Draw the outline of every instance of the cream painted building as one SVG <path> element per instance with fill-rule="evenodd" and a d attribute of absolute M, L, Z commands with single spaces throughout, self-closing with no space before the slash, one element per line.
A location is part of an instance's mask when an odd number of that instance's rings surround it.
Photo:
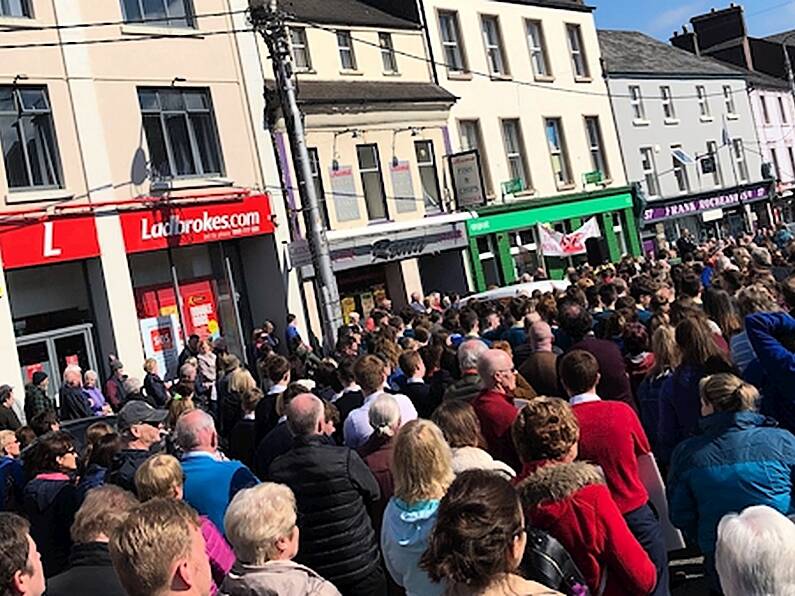
<path fill-rule="evenodd" d="M 142 378 L 144 356 L 156 357 L 162 376 L 174 376 L 180 332 L 213 339 L 222 334 L 231 351 L 242 355 L 252 330 L 269 317 L 282 329 L 287 311 L 295 312 L 303 323 L 303 308 L 296 276 L 289 273 L 285 263 L 288 223 L 271 139 L 261 122 L 265 99 L 247 93 L 247 86 L 263 85 L 254 34 L 233 32 L 244 28 L 246 0 L 102 0 L 20 0 L 1 4 L 0 137 L 4 157 L 0 166 L 0 380 L 14 385 L 18 403 L 24 395 L 22 386 L 37 369 L 49 373 L 51 387 L 57 390 L 63 368 L 71 363 L 98 370 L 102 379 L 108 372 L 107 357 L 113 353 L 125 364 L 128 375 Z"/>

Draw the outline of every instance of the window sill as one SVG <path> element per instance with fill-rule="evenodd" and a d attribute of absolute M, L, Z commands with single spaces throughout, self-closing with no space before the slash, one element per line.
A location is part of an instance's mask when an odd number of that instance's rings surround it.
<path fill-rule="evenodd" d="M 124 35 L 136 35 L 166 37 L 187 37 L 200 39 L 204 37 L 199 30 L 193 28 L 156 26 L 144 24 L 126 24 L 121 26 L 121 33 Z"/>
<path fill-rule="evenodd" d="M 555 77 L 551 75 L 535 75 L 533 79 L 537 82 L 551 83 L 555 81 Z"/>
<path fill-rule="evenodd" d="M 667 118 L 664 120 L 664 124 L 667 125 L 672 126 L 680 124 L 680 119 L 676 118 Z"/>
<path fill-rule="evenodd" d="M 511 75 L 509 74 L 491 74 L 489 78 L 493 81 L 511 81 L 513 80 Z"/>
<path fill-rule="evenodd" d="M 536 192 L 534 188 L 530 188 L 513 194 L 512 196 L 516 198 L 530 197 L 535 195 Z"/>
<path fill-rule="evenodd" d="M 728 113 L 726 116 L 727 120 L 739 120 L 740 116 L 739 114 L 735 113 Z"/>
<path fill-rule="evenodd" d="M 646 119 L 634 119 L 633 121 L 633 125 L 636 126 L 641 127 L 645 127 L 650 125 L 650 121 Z"/>
<path fill-rule="evenodd" d="M 470 81 L 473 77 L 471 73 L 465 72 L 449 72 L 448 70 L 447 76 L 448 80 L 455 81 Z"/>
<path fill-rule="evenodd" d="M 296 67 L 294 72 L 298 75 L 316 75 L 317 71 L 312 68 L 298 68 Z"/>
<path fill-rule="evenodd" d="M 397 72 L 383 72 L 383 76 L 388 77 L 401 77 L 402 75 L 401 73 L 396 71 Z"/>
<path fill-rule="evenodd" d="M 700 122 L 705 123 L 710 123 L 714 122 L 714 117 L 710 116 L 700 116 L 699 118 Z"/>
<path fill-rule="evenodd" d="M 363 76 L 363 71 L 356 69 L 340 69 L 340 74 L 344 76 Z"/>
<path fill-rule="evenodd" d="M 64 189 L 59 188 L 55 189 L 38 189 L 10 190 L 6 195 L 6 204 L 22 204 L 26 203 L 66 201 L 70 200 L 74 198 L 74 194 Z"/>
<path fill-rule="evenodd" d="M 583 77 L 581 76 L 575 76 L 574 79 L 575 83 L 592 83 L 593 81 L 592 77 L 588 76 Z"/>
<path fill-rule="evenodd" d="M 562 191 L 567 191 L 576 189 L 576 183 L 572 182 L 568 182 L 570 183 L 560 184 L 556 186 L 557 190 Z"/>
<path fill-rule="evenodd" d="M 197 177 L 188 177 L 158 181 L 153 181 L 150 185 L 150 189 L 154 192 L 163 192 L 171 190 L 182 190 L 196 188 L 219 187 L 229 187 L 234 186 L 234 180 L 223 177 L 207 177 L 199 176 Z"/>
<path fill-rule="evenodd" d="M 43 27 L 43 24 L 33 18 L 27 17 L 14 17 L 4 16 L 0 18 L 0 29 L 8 30 L 9 29 L 39 29 Z"/>

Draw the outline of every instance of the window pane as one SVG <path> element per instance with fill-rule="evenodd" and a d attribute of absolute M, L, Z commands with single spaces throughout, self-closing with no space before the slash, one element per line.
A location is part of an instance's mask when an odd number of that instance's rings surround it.
<path fill-rule="evenodd" d="M 366 170 L 378 168 L 378 166 L 375 148 L 372 146 L 366 145 L 368 146 L 361 146 L 357 147 L 357 152 L 360 169 Z"/>
<path fill-rule="evenodd" d="M 24 119 L 25 130 L 24 132 L 28 148 L 28 158 L 31 163 L 31 169 L 33 173 L 33 185 L 56 186 L 59 182 L 58 166 L 54 139 L 49 115 L 39 115 Z"/>
<path fill-rule="evenodd" d="M 184 114 L 165 115 L 166 130 L 170 141 L 172 153 L 176 170 L 175 175 L 195 175 L 197 172 L 191 149 L 186 120 Z"/>
<path fill-rule="evenodd" d="M 171 171 L 168 158 L 166 146 L 159 115 L 144 115 L 143 122 L 149 152 L 150 168 L 154 178 L 159 179 L 171 177 Z"/>
<path fill-rule="evenodd" d="M 16 113 L 16 108 L 14 102 L 12 88 L 10 87 L 0 87 L 0 112 L 7 112 Z"/>
<path fill-rule="evenodd" d="M 380 172 L 362 173 L 362 180 L 369 219 L 373 220 L 386 219 L 386 211 Z"/>
<path fill-rule="evenodd" d="M 167 24 L 167 15 L 165 7 L 164 0 L 142 0 L 142 2 L 145 18 L 148 21 L 156 19 L 159 19 L 159 21 L 151 24 L 158 25 L 163 25 Z"/>
<path fill-rule="evenodd" d="M 24 109 L 29 110 L 48 110 L 48 104 L 43 90 L 39 89 L 20 89 L 18 92 L 20 97 L 21 103 Z"/>
<path fill-rule="evenodd" d="M 205 111 L 209 109 L 209 103 L 207 93 L 200 91 L 187 91 L 183 94 L 185 106 L 189 110 L 196 110 Z"/>
<path fill-rule="evenodd" d="M 142 110 L 160 110 L 160 105 L 157 92 L 153 90 L 142 89 L 138 91 L 139 100 L 139 104 Z"/>
<path fill-rule="evenodd" d="M 424 199 L 426 210 L 440 210 L 441 204 L 439 186 L 435 160 L 432 143 L 429 141 L 417 141 L 415 144 L 415 152 L 418 164 Z"/>
<path fill-rule="evenodd" d="M 221 174 L 222 170 L 217 149 L 216 135 L 210 115 L 206 113 L 204 114 L 191 114 L 190 119 L 193 126 L 194 133 L 202 163 L 201 171 L 205 174 Z"/>
<path fill-rule="evenodd" d="M 139 21 L 143 20 L 143 16 L 140 10 L 138 0 L 123 0 L 123 10 L 126 21 Z"/>
<path fill-rule="evenodd" d="M 158 91 L 163 111 L 182 111 L 186 108 L 182 91 L 174 89 L 167 89 Z"/>
<path fill-rule="evenodd" d="M 17 188 L 30 186 L 28 179 L 27 169 L 25 163 L 25 159 L 17 127 L 17 119 L 13 116 L 2 116 L 0 119 L 0 143 L 2 143 L 7 180 L 9 188 Z"/>
<path fill-rule="evenodd" d="M 31 15 L 28 4 L 28 0 L 0 0 L 0 16 L 17 17 L 30 17 Z"/>

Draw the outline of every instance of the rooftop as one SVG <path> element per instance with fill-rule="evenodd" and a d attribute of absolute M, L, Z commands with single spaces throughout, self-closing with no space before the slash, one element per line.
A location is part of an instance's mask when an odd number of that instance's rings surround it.
<path fill-rule="evenodd" d="M 780 44 L 784 42 L 786 37 L 790 37 L 788 44 L 795 46 L 795 29 L 776 34 L 761 38 L 767 41 Z"/>
<path fill-rule="evenodd" d="M 298 87 L 298 102 L 304 105 L 348 105 L 371 104 L 438 102 L 450 104 L 455 103 L 456 97 L 439 86 L 429 82 L 404 83 L 400 82 L 362 81 L 346 82 L 342 83 L 338 81 L 314 81 L 300 80 Z"/>
<path fill-rule="evenodd" d="M 330 25 L 381 27 L 396 29 L 419 29 L 420 25 L 412 21 L 400 18 L 367 4 L 360 0 L 282 0 L 279 7 L 297 20 Z"/>

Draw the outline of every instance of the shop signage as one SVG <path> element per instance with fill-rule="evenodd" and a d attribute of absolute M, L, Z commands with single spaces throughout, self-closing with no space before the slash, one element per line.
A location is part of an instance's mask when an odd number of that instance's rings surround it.
<path fill-rule="evenodd" d="M 120 217 L 127 253 L 143 252 L 181 246 L 240 238 L 272 233 L 275 229 L 271 217 L 269 197 L 265 194 L 250 196 L 238 201 L 195 205 L 163 206 L 152 210 L 132 211 L 122 213 Z"/>
<path fill-rule="evenodd" d="M 95 218 L 91 216 L 59 217 L 37 221 L 0 222 L 0 252 L 5 270 L 97 257 L 101 253 L 97 237 Z"/>
<path fill-rule="evenodd" d="M 337 220 L 339 222 L 355 221 L 360 217 L 353 170 L 352 166 L 336 164 L 330 168 L 329 172 L 331 183 L 331 192 Z"/>
<path fill-rule="evenodd" d="M 647 223 L 670 218 L 680 217 L 692 214 L 697 214 L 707 211 L 733 207 L 745 203 L 764 199 L 769 196 L 769 184 L 765 183 L 741 189 L 737 189 L 731 192 L 708 195 L 701 198 L 695 198 L 691 200 L 661 205 L 650 203 L 644 212 L 643 220 Z"/>
<path fill-rule="evenodd" d="M 583 177 L 585 184 L 599 184 L 603 182 L 603 174 L 599 169 L 594 171 L 585 173 Z"/>
<path fill-rule="evenodd" d="M 484 205 L 487 199 L 479 156 L 479 152 L 474 150 L 451 155 L 449 159 L 450 167 L 456 205 L 458 209 L 469 209 Z"/>
<path fill-rule="evenodd" d="M 524 181 L 520 178 L 516 178 L 503 183 L 502 184 L 502 191 L 504 195 L 515 194 L 524 191 Z"/>
<path fill-rule="evenodd" d="M 176 315 L 172 314 L 168 316 L 151 317 L 139 320 L 140 329 L 144 347 L 144 351 L 147 358 L 153 358 L 157 361 L 160 374 L 166 380 L 178 378 L 178 360 L 179 354 L 182 350 L 182 345 L 179 334 L 179 323 Z"/>

